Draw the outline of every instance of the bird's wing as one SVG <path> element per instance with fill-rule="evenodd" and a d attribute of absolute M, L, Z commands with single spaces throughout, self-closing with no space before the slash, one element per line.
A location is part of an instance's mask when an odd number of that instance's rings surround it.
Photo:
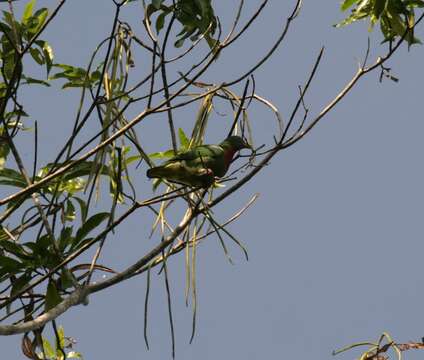
<path fill-rule="evenodd" d="M 222 151 L 222 147 L 215 145 L 202 145 L 195 148 L 178 154 L 169 160 L 168 159 L 169 164 L 171 162 L 184 160 L 189 162 L 195 160 L 204 161 L 208 161 L 208 159 L 212 158 Z"/>

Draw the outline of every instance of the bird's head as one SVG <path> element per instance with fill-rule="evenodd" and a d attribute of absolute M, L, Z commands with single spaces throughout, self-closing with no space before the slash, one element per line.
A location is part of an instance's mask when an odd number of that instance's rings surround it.
<path fill-rule="evenodd" d="M 230 136 L 221 143 L 221 147 L 225 148 L 229 148 L 233 150 L 234 151 L 236 151 L 247 148 L 251 148 L 251 147 L 242 137 L 238 136 Z"/>

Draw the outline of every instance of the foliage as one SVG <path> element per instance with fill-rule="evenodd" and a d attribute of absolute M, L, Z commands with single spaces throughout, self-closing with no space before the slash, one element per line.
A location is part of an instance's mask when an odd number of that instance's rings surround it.
<path fill-rule="evenodd" d="M 183 28 L 177 35 L 178 39 L 176 40 L 175 45 L 178 48 L 183 46 L 185 40 L 189 38 L 192 42 L 198 40 L 200 36 L 204 36 L 210 47 L 212 48 L 217 44 L 213 37 L 217 27 L 217 20 L 210 0 L 179 0 L 174 3 L 176 4 L 165 5 L 166 0 L 154 0 L 147 6 L 147 18 L 149 21 L 152 14 L 159 12 L 156 20 L 155 27 L 158 34 L 164 27 L 166 17 L 171 14 L 175 19 L 179 21 Z"/>
<path fill-rule="evenodd" d="M 405 38 L 409 45 L 421 42 L 414 36 L 415 14 L 414 8 L 424 8 L 424 1 L 420 0 L 344 0 L 341 5 L 341 10 L 345 11 L 352 7 L 351 15 L 336 25 L 338 27 L 348 25 L 356 21 L 364 19 L 369 19 L 371 30 L 375 24 L 379 22 L 381 31 L 384 37 L 384 41 L 394 41 L 396 37 Z"/>
<path fill-rule="evenodd" d="M 55 328 L 55 345 L 53 346 L 49 340 L 41 336 L 40 342 L 42 345 L 43 351 L 37 351 L 36 348 L 37 341 L 36 337 L 32 342 L 29 337 L 28 334 L 24 335 L 22 342 L 22 349 L 23 353 L 27 358 L 37 360 L 39 359 L 44 360 L 54 360 L 77 359 L 82 359 L 82 355 L 80 353 L 73 350 L 74 340 L 71 338 L 65 336 L 63 327 Z"/>

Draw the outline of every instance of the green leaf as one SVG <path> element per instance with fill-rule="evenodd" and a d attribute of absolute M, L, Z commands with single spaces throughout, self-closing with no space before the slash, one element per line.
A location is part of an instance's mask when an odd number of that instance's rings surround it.
<path fill-rule="evenodd" d="M 136 155 L 128 157 L 125 160 L 125 165 L 127 166 L 134 162 L 139 161 L 140 161 L 144 158 L 140 155 Z"/>
<path fill-rule="evenodd" d="M 45 300 L 45 311 L 47 311 L 53 308 L 62 301 L 62 299 L 58 292 L 58 291 L 54 282 L 50 281 L 48 285 Z"/>
<path fill-rule="evenodd" d="M 158 152 L 149 154 L 149 158 L 152 159 L 160 159 L 173 157 L 175 154 L 173 150 L 172 149 L 164 152 Z"/>
<path fill-rule="evenodd" d="M 37 239 L 36 243 L 41 249 L 42 252 L 46 250 L 52 244 L 52 240 L 50 236 L 51 235 L 46 234 L 41 236 Z"/>
<path fill-rule="evenodd" d="M 10 13 L 6 11 L 3 11 L 3 16 L 4 20 L 11 26 L 14 25 L 18 24 L 17 23 L 14 19 L 13 15 Z"/>
<path fill-rule="evenodd" d="M 0 225 L 0 241 L 7 241 L 11 238 L 9 236 L 4 229 L 4 227 Z"/>
<path fill-rule="evenodd" d="M 21 245 L 11 240 L 1 239 L 0 242 L 0 249 L 1 249 L 21 259 L 31 259 L 31 258 Z"/>
<path fill-rule="evenodd" d="M 152 5 L 158 10 L 160 9 L 161 5 L 162 4 L 164 0 L 152 0 Z"/>
<path fill-rule="evenodd" d="M 0 96 L 3 97 L 5 96 L 7 88 L 6 84 L 4 82 L 0 82 Z"/>
<path fill-rule="evenodd" d="M 29 115 L 22 109 L 17 109 L 6 113 L 5 116 L 6 121 L 7 119 L 7 127 L 12 129 L 16 128 L 15 127 L 16 122 L 12 122 L 11 119 L 15 118 L 24 117 L 28 117 Z"/>
<path fill-rule="evenodd" d="M 0 142 L 0 170 L 3 170 L 6 162 L 7 156 L 9 154 L 10 150 L 9 144 L 6 142 Z"/>
<path fill-rule="evenodd" d="M 72 233 L 73 231 L 73 227 L 64 227 L 61 232 L 58 242 L 58 244 L 60 251 L 64 251 L 68 245 L 70 245 L 73 241 Z"/>
<path fill-rule="evenodd" d="M 159 33 L 164 26 L 166 16 L 170 13 L 165 11 L 161 13 L 157 18 L 155 26 L 156 28 L 156 32 Z"/>
<path fill-rule="evenodd" d="M 182 38 L 182 39 L 177 40 L 174 44 L 175 47 L 178 48 L 182 47 L 186 38 Z"/>
<path fill-rule="evenodd" d="M 82 176 L 87 176 L 91 174 L 92 168 L 94 166 L 94 162 L 90 161 L 86 161 L 77 164 L 67 171 L 64 175 L 57 179 L 52 180 L 47 186 L 42 189 L 45 191 L 51 193 L 56 191 L 57 184 L 59 183 L 58 192 L 67 192 L 71 195 L 75 193 L 83 190 L 86 184 L 86 179 L 82 178 Z M 46 176 L 52 169 L 56 169 L 68 164 L 62 163 L 64 164 L 59 163 L 55 164 L 48 164 L 41 169 L 38 173 L 37 181 Z M 109 175 L 109 169 L 105 165 L 100 173 L 102 175 Z"/>
<path fill-rule="evenodd" d="M 62 290 L 63 289 L 67 289 L 73 286 L 73 280 L 69 271 L 67 270 L 62 270 L 61 275 L 60 281 Z"/>
<path fill-rule="evenodd" d="M 8 240 L 0 240 L 0 249 L 4 250 L 10 253 L 15 255 L 17 254 L 21 254 L 23 251 L 22 247 L 16 243 L 12 241 Z"/>
<path fill-rule="evenodd" d="M 53 348 L 49 341 L 45 338 L 43 337 L 42 339 L 43 343 L 43 347 L 45 354 L 48 360 L 49 359 L 56 359 L 56 353 Z M 42 355 L 41 353 L 40 355 Z"/>
<path fill-rule="evenodd" d="M 374 6 L 373 9 L 373 16 L 377 19 L 379 19 L 382 13 L 385 8 L 388 1 L 389 0 L 375 0 Z"/>
<path fill-rule="evenodd" d="M 156 192 L 157 188 L 162 184 L 163 184 L 163 181 L 161 179 L 157 178 L 158 179 L 154 179 L 152 185 L 152 191 L 155 192 Z"/>
<path fill-rule="evenodd" d="M 39 65 L 43 65 L 45 62 L 44 58 L 40 50 L 36 48 L 30 48 L 29 51 L 32 57 Z"/>
<path fill-rule="evenodd" d="M 24 80 L 23 84 L 25 84 L 29 85 L 34 84 L 43 85 L 48 87 L 52 86 L 46 81 L 42 80 L 33 78 L 23 75 L 22 76 L 22 77 Z"/>
<path fill-rule="evenodd" d="M 188 149 L 189 145 L 189 141 L 190 142 L 183 130 L 184 129 L 180 128 L 179 127 L 178 132 L 180 143 L 181 150 L 185 150 Z"/>
<path fill-rule="evenodd" d="M 340 7 L 341 11 L 345 11 L 349 8 L 356 3 L 357 3 L 362 0 L 345 0 L 341 5 Z"/>
<path fill-rule="evenodd" d="M 64 176 L 64 180 L 68 181 L 72 179 L 78 178 L 78 177 L 90 175 L 93 168 L 94 165 L 95 167 L 95 162 L 91 161 L 87 161 L 79 163 L 70 169 Z M 107 167 L 105 166 L 104 166 L 100 174 L 103 175 L 109 175 L 109 171 Z"/>
<path fill-rule="evenodd" d="M 58 338 L 59 346 L 63 349 L 65 346 L 65 341 L 64 330 L 63 326 L 60 326 L 58 329 L 57 334 L 58 332 Z M 59 350 L 58 348 L 57 350 Z"/>
<path fill-rule="evenodd" d="M 365 18 L 369 15 L 365 14 L 364 14 L 353 12 L 350 16 L 338 23 L 332 26 L 338 27 L 336 28 L 344 26 L 349 25 L 354 22 Z"/>
<path fill-rule="evenodd" d="M 100 75 L 96 69 L 92 74 L 87 74 L 87 71 L 83 69 L 78 67 L 74 67 L 70 65 L 62 64 L 54 64 L 51 66 L 64 70 L 49 77 L 50 80 L 59 79 L 66 79 L 69 81 L 63 85 L 62 88 L 77 87 L 89 88 L 99 82 Z"/>
<path fill-rule="evenodd" d="M 24 178 L 20 173 L 15 170 L 7 168 L 4 168 L 0 170 L 0 184 L 3 185 L 8 185 L 23 188 L 27 186 L 26 182 Z"/>
<path fill-rule="evenodd" d="M 83 68 L 75 67 L 70 65 L 62 64 L 54 64 L 53 67 L 59 68 L 63 70 L 62 72 L 59 72 L 51 76 L 50 79 L 55 79 L 64 78 L 69 80 L 72 79 L 84 79 L 86 76 L 86 72 Z"/>
<path fill-rule="evenodd" d="M 110 214 L 106 212 L 102 212 L 104 213 L 99 213 L 94 215 L 88 219 L 76 233 L 75 242 L 78 242 L 77 243 L 85 238 L 88 234 L 102 223 L 102 222 L 110 217 Z"/>
<path fill-rule="evenodd" d="M 24 10 L 21 21 L 23 24 L 27 24 L 28 20 L 30 19 L 33 13 L 33 9 L 36 2 L 36 0 L 32 0 L 28 2 L 25 7 Z"/>
<path fill-rule="evenodd" d="M 17 278 L 17 279 L 13 281 L 13 285 L 10 294 L 10 296 L 14 296 L 16 294 L 22 289 L 28 285 L 31 280 L 31 274 L 29 273 L 24 273 L 24 274 Z"/>
<path fill-rule="evenodd" d="M 0 272 L 3 273 L 16 273 L 20 271 L 24 266 L 22 263 L 12 258 L 5 256 L 0 255 Z"/>
<path fill-rule="evenodd" d="M 46 8 L 42 8 L 38 10 L 37 10 L 28 22 L 28 34 L 31 39 L 41 28 L 44 24 L 48 15 L 48 9 Z"/>
<path fill-rule="evenodd" d="M 78 352 L 72 351 L 71 351 L 67 353 L 67 359 L 83 359 L 82 354 Z"/>
<path fill-rule="evenodd" d="M 45 41 L 41 40 L 34 41 L 40 48 L 43 54 L 46 66 L 47 74 L 48 77 L 53 64 L 54 56 L 53 50 L 49 44 Z"/>
<path fill-rule="evenodd" d="M 11 79 L 11 78 L 14 73 L 14 72 L 18 72 L 19 70 L 14 71 L 16 67 L 22 67 L 22 65 L 20 61 L 18 62 L 17 60 L 14 52 L 7 52 L 9 53 L 3 55 L 2 57 L 3 65 L 3 70 L 4 74 L 6 77 L 6 79 Z"/>
<path fill-rule="evenodd" d="M 67 200 L 66 205 L 66 209 L 64 213 L 64 219 L 63 217 L 64 222 L 69 221 L 74 221 L 76 217 L 76 213 L 75 208 L 71 200 Z"/>
<path fill-rule="evenodd" d="M 73 196 L 73 197 L 78 203 L 80 207 L 81 216 L 81 220 L 82 224 L 86 220 L 88 212 L 87 205 L 85 201 L 75 196 Z"/>
<path fill-rule="evenodd" d="M 388 2 L 386 15 L 387 17 L 388 26 L 383 29 L 387 31 L 384 34 L 386 40 L 390 40 L 397 36 L 402 37 L 407 31 L 406 40 L 409 45 L 420 42 L 416 37 L 415 39 L 412 29 L 409 29 L 408 22 L 410 15 L 405 8 L 396 3 L 392 0 Z M 405 20 L 401 14 L 405 12 L 408 13 Z"/>

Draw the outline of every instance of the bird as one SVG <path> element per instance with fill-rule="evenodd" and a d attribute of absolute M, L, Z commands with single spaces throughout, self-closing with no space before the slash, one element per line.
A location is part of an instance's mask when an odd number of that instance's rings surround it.
<path fill-rule="evenodd" d="M 148 178 L 156 178 L 193 187 L 207 188 L 214 184 L 216 177 L 220 178 L 224 176 L 228 170 L 235 154 L 239 150 L 251 147 L 241 136 L 230 136 L 219 144 L 200 145 L 186 151 L 181 152 L 159 166 L 148 169 L 146 174 Z"/>

